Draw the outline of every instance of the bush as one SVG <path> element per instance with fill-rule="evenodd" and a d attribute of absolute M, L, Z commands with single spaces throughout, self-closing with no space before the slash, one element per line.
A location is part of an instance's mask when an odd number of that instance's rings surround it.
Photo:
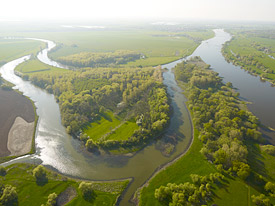
<path fill-rule="evenodd" d="M 269 206 L 270 204 L 270 200 L 267 198 L 266 197 L 264 194 L 262 194 L 258 196 L 253 195 L 251 196 L 253 203 L 254 203 L 259 206 Z"/>
<path fill-rule="evenodd" d="M 47 176 L 45 168 L 41 165 L 37 166 L 33 171 L 33 175 L 36 179 L 37 182 L 47 182 Z"/>
<path fill-rule="evenodd" d="M 95 195 L 95 194 L 92 188 L 92 183 L 82 182 L 81 182 L 79 186 L 79 189 L 84 199 L 89 201 L 94 199 Z"/>
<path fill-rule="evenodd" d="M 12 185 L 6 185 L 3 191 L 3 193 L 0 199 L 0 203 L 4 206 L 14 206 L 18 205 L 18 195 L 16 191 L 16 188 L 11 186 Z"/>
<path fill-rule="evenodd" d="M 5 176 L 6 174 L 6 170 L 2 165 L 0 168 L 0 176 Z"/>
<path fill-rule="evenodd" d="M 275 156 L 275 146 L 271 145 L 262 145 L 261 148 L 263 151 L 270 155 Z"/>
<path fill-rule="evenodd" d="M 48 200 L 46 206 L 55 206 L 56 204 L 57 194 L 55 193 L 53 193 L 48 196 Z"/>

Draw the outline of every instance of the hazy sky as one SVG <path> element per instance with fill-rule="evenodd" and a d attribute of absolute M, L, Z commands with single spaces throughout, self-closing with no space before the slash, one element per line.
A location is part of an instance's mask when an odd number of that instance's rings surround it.
<path fill-rule="evenodd" d="M 201 19 L 238 20 L 244 20 L 275 21 L 275 0 L 188 0 L 106 0 L 42 0 L 3 0 L 1 3 L 0 20 L 13 20 L 36 19 L 40 18 L 47 19 L 61 19 L 65 18 L 80 19 L 107 19 L 124 18 L 129 19 L 133 18 L 144 19 L 152 18 L 157 19 L 173 18 L 192 19 Z"/>

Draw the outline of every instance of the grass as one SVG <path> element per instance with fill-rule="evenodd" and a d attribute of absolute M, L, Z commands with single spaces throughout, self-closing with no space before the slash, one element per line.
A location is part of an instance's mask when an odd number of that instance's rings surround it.
<path fill-rule="evenodd" d="M 148 187 L 144 187 L 141 193 L 140 201 L 140 205 L 151 205 L 149 206 L 162 205 L 158 201 L 154 196 L 155 189 L 159 188 L 162 185 L 167 185 L 167 183 L 175 183 L 179 184 L 184 182 L 191 181 L 190 174 L 206 175 L 217 171 L 214 166 L 206 161 L 201 153 L 199 152 L 202 147 L 202 143 L 198 140 L 198 131 L 195 131 L 193 143 L 190 149 L 185 155 L 172 165 L 155 176 L 149 183 Z"/>
<path fill-rule="evenodd" d="M 138 129 L 139 128 L 135 121 L 131 120 L 133 121 L 128 121 L 124 122 L 121 126 L 109 135 L 105 138 L 107 139 L 112 140 L 126 140 L 133 135 L 134 131 Z"/>
<path fill-rule="evenodd" d="M 30 40 L 26 40 L 22 39 L 21 40 L 17 39 L 0 39 L 0 65 L 7 62 L 18 58 L 23 56 L 32 54 L 35 55 L 40 51 L 40 49 L 45 47 L 45 43 L 37 41 Z"/>
<path fill-rule="evenodd" d="M 192 53 L 195 48 L 199 45 L 199 42 L 194 40 L 194 38 L 204 40 L 213 37 L 214 33 L 210 30 L 203 30 L 188 32 L 178 32 L 156 31 L 149 29 L 135 29 L 127 28 L 129 29 L 122 28 L 124 29 L 111 29 L 100 31 L 77 31 L 55 32 L 41 32 L 29 33 L 31 32 L 19 33 L 23 36 L 42 38 L 48 39 L 56 42 L 63 47 L 50 53 L 51 57 L 56 60 L 60 57 L 83 52 L 112 52 L 118 50 L 130 50 L 142 53 L 148 58 L 144 60 L 133 62 L 126 66 L 153 66 L 170 62 Z"/>
<path fill-rule="evenodd" d="M 49 170 L 47 170 L 48 182 L 43 185 L 39 185 L 36 181 L 32 174 L 32 170 L 36 167 L 34 165 L 26 164 L 15 164 L 7 167 L 7 173 L 4 177 L 0 176 L 1 182 L 5 184 L 9 184 L 16 187 L 16 189 L 18 196 L 19 205 L 24 205 L 35 206 L 45 204 L 47 200 L 48 195 L 54 192 L 57 194 L 59 194 L 67 188 L 70 187 L 74 187 L 77 192 L 77 196 L 67 205 L 103 205 L 100 203 L 105 202 L 104 206 L 105 205 L 114 205 L 118 197 L 121 193 L 126 187 L 130 181 L 104 182 L 92 182 L 96 195 L 96 197 L 93 202 L 88 202 L 83 199 L 78 189 L 79 181 L 67 178 Z"/>
<path fill-rule="evenodd" d="M 68 70 L 55 67 L 45 64 L 38 60 L 39 59 L 34 58 L 24 62 L 23 63 L 18 65 L 15 69 L 15 71 L 25 74 L 31 75 L 38 72 L 40 73 L 44 73 L 58 71 L 68 71 Z"/>
<path fill-rule="evenodd" d="M 104 137 L 105 140 L 126 140 L 130 137 L 131 137 L 135 130 L 139 129 L 138 128 L 137 124 L 133 120 L 122 122 L 119 117 L 115 117 L 113 113 L 109 111 L 109 112 L 102 113 L 99 120 L 91 123 L 90 125 L 83 130 L 83 133 L 86 133 L 92 139 L 97 142 L 100 138 Z"/>
<path fill-rule="evenodd" d="M 91 123 L 88 127 L 83 130 L 83 132 L 87 134 L 92 139 L 95 141 L 99 140 L 102 136 L 110 132 L 111 132 L 111 130 L 117 127 L 121 122 L 118 118 L 114 116 L 112 112 L 107 112 L 103 114 L 102 113 L 99 120 Z"/>

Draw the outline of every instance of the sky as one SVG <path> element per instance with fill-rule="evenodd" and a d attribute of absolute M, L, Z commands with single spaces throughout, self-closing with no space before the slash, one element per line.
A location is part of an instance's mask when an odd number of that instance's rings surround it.
<path fill-rule="evenodd" d="M 68 19 L 80 20 L 115 19 L 138 19 L 142 20 L 151 19 L 177 19 L 200 20 L 208 20 L 255 21 L 270 21 L 275 22 L 275 0 L 188 0 L 104 0 L 46 0 L 3 0 L 1 2 L 0 21 L 35 20 L 42 19 L 47 20 Z"/>

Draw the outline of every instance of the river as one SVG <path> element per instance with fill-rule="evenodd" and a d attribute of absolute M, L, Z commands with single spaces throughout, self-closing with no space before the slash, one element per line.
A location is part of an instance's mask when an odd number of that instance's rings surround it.
<path fill-rule="evenodd" d="M 167 85 L 168 92 L 172 98 L 172 105 L 174 110 L 174 114 L 171 119 L 171 124 L 161 139 L 177 138 L 178 142 L 172 155 L 168 157 L 164 156 L 159 149 L 162 144 L 162 140 L 155 141 L 137 153 L 133 156 L 117 155 L 113 156 L 103 155 L 94 155 L 86 151 L 81 142 L 67 135 L 65 129 L 61 123 L 61 118 L 58 105 L 55 100 L 54 96 L 13 74 L 16 66 L 29 58 L 28 56 L 6 63 L 0 70 L 2 77 L 16 85 L 14 89 L 19 89 L 26 96 L 30 97 L 35 103 L 39 117 L 36 133 L 36 153 L 16 159 L 4 164 L 6 165 L 18 162 L 41 163 L 55 169 L 64 174 L 74 177 L 93 180 L 112 180 L 117 179 L 132 178 L 132 182 L 121 200 L 120 205 L 130 205 L 129 201 L 136 190 L 140 186 L 162 165 L 174 159 L 181 154 L 186 151 L 192 140 L 192 127 L 188 112 L 184 103 L 186 100 L 183 95 L 181 90 L 177 85 L 175 81 L 174 75 L 171 70 L 176 63 L 171 63 L 164 66 L 170 69 L 164 73 L 164 84 Z M 47 52 L 54 44 L 49 41 L 50 45 L 38 54 L 38 58 L 45 63 L 56 66 L 57 63 L 48 59 Z"/>
<path fill-rule="evenodd" d="M 5 79 L 15 84 L 15 88 L 19 89 L 25 95 L 31 98 L 35 103 L 39 117 L 36 135 L 36 154 L 25 156 L 4 164 L 5 165 L 20 162 L 41 163 L 55 169 L 64 174 L 74 177 L 95 180 L 112 180 L 117 179 L 132 178 L 132 182 L 122 198 L 120 205 L 129 205 L 129 201 L 136 190 L 140 186 L 159 168 L 174 159 L 181 154 L 186 151 L 192 140 L 192 126 L 190 120 L 189 115 L 184 103 L 186 101 L 181 89 L 177 86 L 172 69 L 180 60 L 162 66 L 169 70 L 163 74 L 165 84 L 172 99 L 172 104 L 174 112 L 171 119 L 171 123 L 163 138 L 177 137 L 178 141 L 174 152 L 171 156 L 167 157 L 162 154 L 158 148 L 161 144 L 161 140 L 155 141 L 131 157 L 122 155 L 110 156 L 99 156 L 91 154 L 85 151 L 81 142 L 67 135 L 65 129 L 61 123 L 61 119 L 58 105 L 55 101 L 54 96 L 22 79 L 14 75 L 13 71 L 15 67 L 29 57 L 27 56 L 10 62 L 1 67 L 0 71 Z M 220 73 L 225 82 L 230 81 L 238 89 L 243 99 L 254 103 L 249 105 L 249 109 L 258 116 L 263 123 L 271 127 L 275 127 L 274 122 L 274 112 L 271 108 L 275 101 L 275 88 L 270 87 L 270 84 L 262 82 L 256 77 L 252 76 L 238 67 L 226 62 L 221 53 L 222 45 L 232 37 L 222 30 L 214 30 L 216 34 L 214 38 L 204 41 L 200 45 L 191 56 L 201 56 L 206 63 L 211 65 L 212 69 Z M 38 54 L 39 59 L 45 63 L 52 65 L 61 65 L 47 58 L 47 52 L 52 47 L 50 46 Z"/>
<path fill-rule="evenodd" d="M 204 42 L 196 49 L 192 56 L 200 56 L 207 64 L 211 65 L 211 67 L 214 71 L 218 72 L 221 77 L 223 77 L 224 82 L 232 82 L 233 85 L 240 94 L 241 99 L 252 103 L 248 104 L 248 108 L 253 114 L 259 118 L 262 124 L 268 127 L 275 128 L 275 111 L 274 107 L 275 103 L 275 87 L 272 87 L 271 83 L 267 82 L 261 81 L 259 77 L 251 75 L 246 71 L 242 69 L 238 66 L 234 66 L 232 63 L 228 63 L 223 56 L 221 52 L 222 45 L 227 41 L 228 41 L 233 37 L 229 34 L 220 29 L 215 30 L 215 37 Z M 269 142 L 275 145 L 275 132 L 267 129 L 262 129 L 261 131 Z"/>

